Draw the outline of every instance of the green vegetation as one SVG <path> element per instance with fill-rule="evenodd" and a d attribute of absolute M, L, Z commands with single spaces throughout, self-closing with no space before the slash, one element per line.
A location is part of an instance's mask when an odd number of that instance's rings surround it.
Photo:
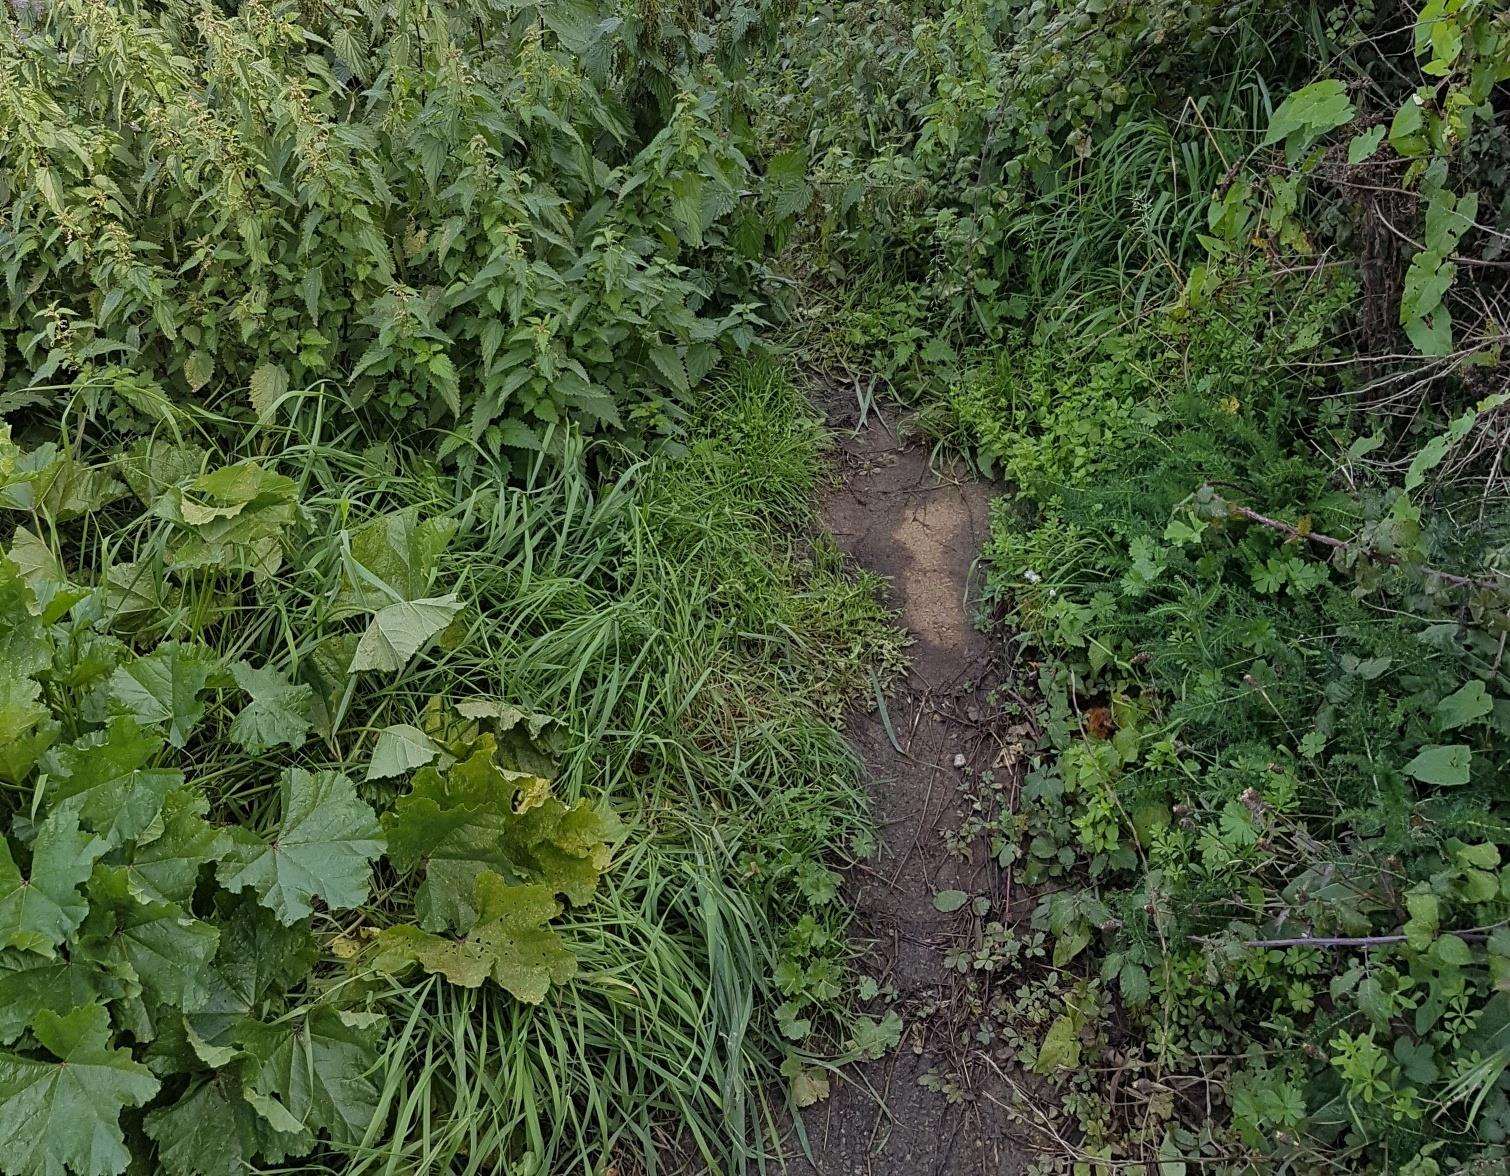
<path fill-rule="evenodd" d="M 1503 473 L 1510 143 L 1505 134 L 1510 25 L 1492 5 L 962 3 L 805 7 L 787 42 L 800 78 L 763 133 L 807 161 L 812 189 L 801 259 L 817 311 L 802 338 L 839 366 L 878 372 L 941 444 L 962 447 L 1006 483 L 988 550 L 988 602 L 1019 655 L 1015 702 L 1036 685 L 1040 701 L 1018 716 L 1026 775 L 1019 791 L 991 775 L 967 782 L 968 827 L 1038 898 L 1031 931 L 987 924 L 983 947 L 957 957 L 986 1048 L 1056 1082 L 1067 1163 L 1157 1163 L 1162 1171 L 1500 1171 L 1510 1136 L 1510 817 L 1504 771 L 1510 728 L 1505 550 L 1510 534 Z M 937 1089 L 958 1096 L 969 1075 L 934 1074 Z"/>
<path fill-rule="evenodd" d="M 1067 1148 L 1046 1170 L 1492 1172 L 1510 1155 L 1510 690 L 1506 498 L 1510 16 L 1486 0 L 1273 5 L 1255 0 L 908 0 L 657 5 L 639 0 L 406 0 L 398 4 L 57 0 L 9 5 L 0 19 L 0 550 L 0 1170 L 8 1174 L 731 1171 L 768 1166 L 830 1067 L 896 1043 L 898 1024 L 859 1017 L 839 872 L 874 844 L 839 715 L 903 662 L 878 590 L 812 530 L 826 434 L 774 349 L 909 405 L 916 425 L 1006 484 L 986 556 L 988 604 L 1014 650 L 1021 780 L 970 779 L 974 835 L 1035 895 L 1031 928 L 987 923 L 976 951 L 955 956 L 982 1049 L 1042 1076 Z"/>

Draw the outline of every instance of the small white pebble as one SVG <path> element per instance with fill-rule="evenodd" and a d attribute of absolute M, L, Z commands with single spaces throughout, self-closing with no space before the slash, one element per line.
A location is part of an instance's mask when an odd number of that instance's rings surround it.
<path fill-rule="evenodd" d="M 965 766 L 967 761 L 965 755 L 961 753 L 956 753 L 953 759 L 953 764 L 954 768 L 959 769 Z"/>

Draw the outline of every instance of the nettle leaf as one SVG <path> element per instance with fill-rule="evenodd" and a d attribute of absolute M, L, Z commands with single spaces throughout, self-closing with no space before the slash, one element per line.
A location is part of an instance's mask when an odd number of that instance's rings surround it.
<path fill-rule="evenodd" d="M 403 669 L 416 652 L 444 629 L 463 606 L 456 596 L 448 595 L 429 599 L 397 602 L 381 608 L 372 618 L 360 639 L 350 665 L 350 672 L 373 670 L 396 672 Z"/>
<path fill-rule="evenodd" d="M 336 615 L 377 611 L 391 603 L 422 599 L 429 593 L 437 561 L 455 533 L 456 522 L 446 517 L 420 521 L 418 508 L 411 507 L 370 520 L 352 533 L 342 588 L 336 599 Z"/>
<path fill-rule="evenodd" d="M 550 794 L 550 783 L 541 777 L 504 770 L 496 764 L 494 738 L 484 735 L 473 754 L 443 773 L 430 766 L 416 774 L 410 793 L 399 799 L 383 819 L 391 859 L 398 870 L 426 872 L 415 901 L 421 926 L 434 931 L 446 926 L 465 931 L 478 917 L 472 900 L 481 873 L 491 870 L 510 881 L 541 883 L 579 904 L 590 900 L 622 829 L 614 816 L 583 801 L 569 807 Z"/>
<path fill-rule="evenodd" d="M 67 746 L 51 749 L 42 760 L 42 768 L 48 775 L 47 797 L 52 805 L 73 800 L 85 826 L 100 834 L 112 846 L 142 835 L 159 816 L 167 792 L 183 783 L 180 772 L 146 766 L 163 748 L 163 736 L 144 730 L 131 717 L 118 717 L 103 731 L 91 733 Z"/>
<path fill-rule="evenodd" d="M 393 724 L 380 732 L 366 775 L 367 780 L 388 778 L 407 774 L 433 761 L 442 751 L 426 733 L 409 724 Z"/>
<path fill-rule="evenodd" d="M 337 1012 L 323 1005 L 306 1014 L 269 1025 L 247 1026 L 246 1046 L 260 1062 L 250 1082 L 251 1092 L 261 1099 L 254 1103 L 275 1128 L 297 1126 L 311 1133 L 325 1132 L 339 1144 L 360 1141 L 378 1108 L 378 1090 L 371 1076 L 377 1062 L 374 1029 L 348 1026 Z"/>
<path fill-rule="evenodd" d="M 270 419 L 290 385 L 290 378 L 286 369 L 278 364 L 269 362 L 261 365 L 253 372 L 250 382 L 250 398 L 260 422 Z"/>
<path fill-rule="evenodd" d="M 106 843 L 80 830 L 76 808 L 66 807 L 54 812 L 42 822 L 31 848 L 30 872 L 24 875 L 15 862 L 9 840 L 0 835 L 0 947 L 16 947 L 52 958 L 56 950 L 81 924 L 89 908 L 78 887 L 90 877 L 94 861 L 105 852 Z"/>
<path fill-rule="evenodd" d="M 230 670 L 237 685 L 250 696 L 251 701 L 241 710 L 231 724 L 229 732 L 232 739 L 248 751 L 257 754 L 281 745 L 297 747 L 304 743 L 311 725 L 310 713 L 313 691 L 309 685 L 294 683 L 272 665 L 256 668 L 244 661 L 237 661 Z"/>
<path fill-rule="evenodd" d="M 181 749 L 203 716 L 205 707 L 199 696 L 210 684 L 219 667 L 218 659 L 207 648 L 170 642 L 164 643 L 153 652 L 117 668 L 106 683 L 105 692 L 112 709 L 131 717 L 144 727 L 166 727 L 168 742 Z"/>
<path fill-rule="evenodd" d="M 404 925 L 384 929 L 374 940 L 375 966 L 381 971 L 394 973 L 416 964 L 427 972 L 441 975 L 452 984 L 473 989 L 489 977 L 518 999 L 533 1004 L 543 1000 L 551 984 L 563 984 L 576 973 L 576 959 L 548 924 L 562 909 L 549 887 L 538 885 L 511 885 L 489 870 L 478 876 L 473 902 L 478 918 L 463 940 L 455 940 Z"/>
<path fill-rule="evenodd" d="M 84 923 L 78 951 L 82 958 L 103 963 L 114 975 L 133 977 L 151 1001 L 191 1012 L 205 1000 L 209 963 L 215 956 L 220 934 L 213 925 L 195 918 L 177 904 L 164 902 L 140 902 L 132 896 L 124 868 L 98 867 L 95 871 L 89 885 L 90 911 Z"/>
<path fill-rule="evenodd" d="M 109 1017 L 104 1007 L 92 1003 L 62 1015 L 46 1011 L 39 1013 L 33 1025 L 34 1036 L 56 1061 L 0 1052 L 0 1163 L 11 1176 L 59 1176 L 68 1171 L 84 1176 L 112 1176 L 125 1170 L 130 1161 L 119 1120 L 123 1109 L 144 1104 L 156 1095 L 160 1082 L 126 1050 L 109 1045 Z"/>
<path fill-rule="evenodd" d="M 250 887 L 284 924 L 292 924 L 312 913 L 311 899 L 318 897 L 331 909 L 349 909 L 362 905 L 369 893 L 370 863 L 383 852 L 382 832 L 370 807 L 358 797 L 350 780 L 337 771 L 308 772 L 294 767 L 285 773 L 280 785 L 282 816 L 278 826 L 266 836 L 242 828 L 232 831 L 232 843 L 216 873 L 221 885 L 234 892 Z"/>
<path fill-rule="evenodd" d="M 1470 778 L 1471 748 L 1467 745 L 1448 745 L 1423 748 L 1403 769 L 1407 775 L 1425 784 L 1446 787 L 1468 784 Z"/>

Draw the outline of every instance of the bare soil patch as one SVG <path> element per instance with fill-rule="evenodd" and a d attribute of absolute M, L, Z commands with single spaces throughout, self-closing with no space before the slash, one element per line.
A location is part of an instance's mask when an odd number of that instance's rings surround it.
<path fill-rule="evenodd" d="M 958 825 L 957 790 L 963 772 L 998 765 L 1002 746 L 992 693 L 1001 672 L 994 642 L 976 628 L 972 568 L 988 532 L 989 490 L 961 468 L 932 463 L 927 443 L 898 436 L 892 422 L 873 413 L 861 423 L 854 398 L 835 388 L 818 399 L 838 440 L 836 482 L 822 507 L 825 526 L 854 561 L 887 577 L 903 622 L 915 640 L 910 672 L 890 690 L 885 708 L 853 713 L 847 733 L 864 766 L 880 834 L 879 859 L 853 872 L 846 895 L 857 911 L 856 933 L 874 943 L 869 968 L 883 985 L 890 984 L 906 1027 L 900 1048 L 879 1061 L 847 1070 L 828 1099 L 804 1114 L 814 1160 L 793 1167 L 825 1176 L 992 1176 L 1023 1171 L 1028 1151 L 1000 1103 L 1005 1092 L 989 1089 L 986 1067 L 970 1064 L 972 1028 L 957 999 L 957 977 L 944 964 L 948 953 L 978 935 L 979 920 L 936 910 L 933 897 L 946 889 L 990 897 L 1001 918 L 1002 881 L 978 848 L 964 859 L 950 852 L 946 834 Z M 929 1073 L 946 1077 L 963 1096 L 951 1099 L 919 1082 Z"/>

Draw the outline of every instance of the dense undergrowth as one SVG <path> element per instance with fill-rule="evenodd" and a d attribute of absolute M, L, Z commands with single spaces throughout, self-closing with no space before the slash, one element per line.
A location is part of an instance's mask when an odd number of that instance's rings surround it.
<path fill-rule="evenodd" d="M 838 713 L 901 660 L 875 585 L 808 541 L 825 440 L 799 389 L 758 357 L 773 334 L 917 408 L 916 423 L 1008 483 L 987 554 L 988 596 L 1043 704 L 1016 716 L 1026 777 L 971 780 L 972 828 L 1039 897 L 1031 929 L 988 923 L 977 951 L 957 957 L 986 1067 L 1027 1064 L 1058 1094 L 1050 1169 L 1498 1171 L 1510 1132 L 1510 911 L 1505 461 L 1510 25 L 1484 0 L 1277 5 L 1251 0 L 981 0 L 692 4 L 423 0 L 387 4 L 50 1 L 0 12 L 0 504 L 8 518 L 0 564 L 0 1172 L 46 1173 L 731 1171 L 766 1165 L 832 1064 L 894 1043 L 897 1023 L 855 1017 L 837 869 L 873 844 Z M 950 1097 L 972 1097 L 983 1074 L 929 1076 Z"/>
<path fill-rule="evenodd" d="M 968 826 L 1039 899 L 1029 928 L 987 922 L 981 946 L 956 958 L 984 1050 L 971 1069 L 928 1079 L 951 1098 L 979 1097 L 995 1069 L 1023 1064 L 1055 1082 L 1059 1106 L 1024 1127 L 1058 1136 L 1044 1167 L 1153 1163 L 1161 1171 L 1500 1171 L 1510 1136 L 1510 811 L 1506 805 L 1506 435 L 1504 247 L 1510 223 L 1504 81 L 1510 76 L 1510 24 L 1492 5 L 964 3 L 807 6 L 790 27 L 765 135 L 808 162 L 811 201 L 795 255 L 809 291 L 801 338 L 834 365 L 877 374 L 942 444 L 964 448 L 1006 484 L 987 551 L 987 606 L 1012 643 L 1020 680 L 1005 707 L 1026 776 L 967 781 Z M 1011 718 L 1030 683 L 1044 701 Z"/>

